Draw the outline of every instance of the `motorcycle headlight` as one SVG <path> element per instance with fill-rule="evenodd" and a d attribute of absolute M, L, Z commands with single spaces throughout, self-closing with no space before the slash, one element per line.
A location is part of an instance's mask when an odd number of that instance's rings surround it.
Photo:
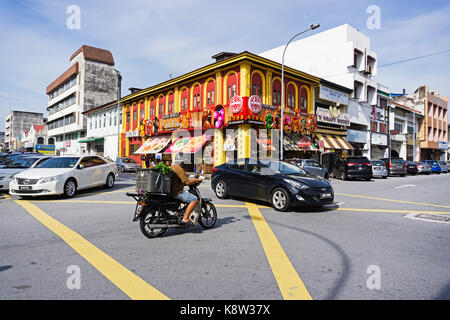
<path fill-rule="evenodd" d="M 311 188 L 309 186 L 298 181 L 290 180 L 286 180 L 293 188 L 303 190 Z"/>
<path fill-rule="evenodd" d="M 51 177 L 42 178 L 37 182 L 40 184 L 47 183 L 55 181 L 58 181 L 60 177 L 61 176 L 55 176 Z"/>

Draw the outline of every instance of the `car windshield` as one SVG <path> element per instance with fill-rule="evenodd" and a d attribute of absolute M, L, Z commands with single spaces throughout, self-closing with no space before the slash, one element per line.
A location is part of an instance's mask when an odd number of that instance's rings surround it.
<path fill-rule="evenodd" d="M 369 163 L 369 162 L 368 158 L 364 157 L 349 157 L 347 158 L 349 163 Z"/>
<path fill-rule="evenodd" d="M 67 157 L 59 158 L 55 157 L 57 158 L 52 158 L 36 166 L 36 168 L 73 168 L 80 158 L 78 157 Z"/>
<path fill-rule="evenodd" d="M 320 168 L 321 166 L 317 161 L 311 160 L 306 160 L 305 163 L 306 161 L 306 166 L 315 167 Z"/>
<path fill-rule="evenodd" d="M 402 159 L 397 159 L 393 158 L 392 160 L 391 158 L 391 163 L 396 164 L 402 164 L 406 162 Z"/>
<path fill-rule="evenodd" d="M 138 163 L 133 159 L 129 158 L 125 158 L 121 160 L 125 163 L 134 163 L 132 164 Z"/>
<path fill-rule="evenodd" d="M 291 164 L 287 162 L 278 161 L 264 160 L 260 160 L 257 164 L 252 166 L 260 166 L 260 175 L 271 175 L 275 174 L 292 175 L 307 175 L 307 172 L 300 168 L 295 165 Z M 249 163 L 249 169 L 251 169 L 252 164 Z"/>
<path fill-rule="evenodd" d="M 375 166 L 384 166 L 384 162 L 380 160 L 376 160 L 378 161 L 371 161 L 371 164 Z"/>
<path fill-rule="evenodd" d="M 16 158 L 7 164 L 6 168 L 29 168 L 40 158 Z"/>

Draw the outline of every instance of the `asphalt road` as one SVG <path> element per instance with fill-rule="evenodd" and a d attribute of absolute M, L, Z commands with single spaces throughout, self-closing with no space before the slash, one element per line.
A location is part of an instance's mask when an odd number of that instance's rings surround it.
<path fill-rule="evenodd" d="M 124 174 L 111 191 L 98 188 L 81 192 L 69 201 L 54 196 L 26 201 L 7 197 L 0 202 L 0 299 L 198 299 L 203 300 L 228 299 L 232 300 L 325 299 L 450 299 L 450 210 L 449 191 L 450 175 L 392 177 L 386 180 L 358 181 L 332 180 L 336 204 L 324 209 L 305 208 L 283 213 L 277 212 L 264 203 L 256 203 L 242 199 L 219 200 L 214 195 L 207 179 L 200 189 L 204 195 L 213 198 L 218 210 L 218 221 L 213 229 L 204 231 L 198 226 L 185 230 L 171 229 L 161 238 L 149 240 L 141 234 L 138 223 L 132 222 L 134 202 L 124 194 L 134 188 L 133 174 Z"/>

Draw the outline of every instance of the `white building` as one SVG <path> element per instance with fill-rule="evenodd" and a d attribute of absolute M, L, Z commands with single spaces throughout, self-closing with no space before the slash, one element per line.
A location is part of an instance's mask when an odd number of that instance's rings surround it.
<path fill-rule="evenodd" d="M 41 125 L 32 125 L 27 131 L 22 134 L 22 147 L 30 151 L 35 151 L 36 146 L 50 145 L 54 145 L 55 141 L 54 138 L 48 138 L 47 129 L 47 124 Z"/>
<path fill-rule="evenodd" d="M 371 144 L 369 132 L 371 123 L 372 106 L 377 105 L 377 54 L 371 50 L 370 38 L 349 25 L 347 24 L 292 42 L 287 49 L 285 55 L 285 65 L 314 75 L 348 88 L 353 89 L 353 93 L 346 111 L 351 115 L 351 124 L 348 129 L 353 131 L 346 138 L 355 146 L 354 155 L 363 155 L 371 158 Z M 259 54 L 264 57 L 281 63 L 285 45 L 278 47 Z M 352 141 L 352 136 L 357 138 Z"/>
<path fill-rule="evenodd" d="M 87 116 L 87 133 L 86 138 L 80 139 L 79 144 L 85 144 L 85 149 L 88 154 L 94 154 L 106 157 L 114 161 L 117 159 L 119 150 L 119 135 L 122 119 L 122 107 L 118 108 L 118 101 L 114 101 L 92 109 L 83 113 L 86 118 Z"/>
<path fill-rule="evenodd" d="M 48 119 L 48 133 L 49 137 L 54 137 L 56 141 L 56 154 L 87 154 L 86 144 L 81 144 L 77 141 L 86 137 L 87 126 L 87 122 L 83 112 L 117 99 L 120 93 L 118 93 L 120 74 L 113 68 L 114 64 L 114 60 L 110 51 L 84 45 L 70 57 L 71 67 L 67 70 L 47 87 L 46 91 L 49 100 L 47 109 L 49 114 Z"/>

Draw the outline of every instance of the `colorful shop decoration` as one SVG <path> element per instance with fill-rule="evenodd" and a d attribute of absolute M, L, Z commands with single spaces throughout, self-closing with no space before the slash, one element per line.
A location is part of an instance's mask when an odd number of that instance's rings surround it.
<path fill-rule="evenodd" d="M 134 154 L 154 154 L 158 153 L 166 147 L 171 141 L 171 137 L 154 137 L 156 138 L 151 138 L 147 139 L 144 143 Z"/>
<path fill-rule="evenodd" d="M 153 132 L 152 122 L 151 118 L 147 120 L 142 120 L 140 125 L 139 128 L 139 134 L 141 137 L 145 137 L 152 136 Z"/>
<path fill-rule="evenodd" d="M 233 96 L 230 100 L 229 105 L 231 112 L 234 114 L 240 113 L 244 104 L 242 97 L 238 96 Z"/>
<path fill-rule="evenodd" d="M 183 123 L 179 113 L 174 113 L 172 114 L 165 115 L 161 118 L 160 131 L 164 132 L 167 131 L 172 131 L 183 128 Z"/>
<path fill-rule="evenodd" d="M 225 122 L 225 110 L 223 106 L 219 105 L 215 108 L 214 115 L 214 128 L 219 129 L 220 129 L 224 126 Z"/>
<path fill-rule="evenodd" d="M 284 132 L 289 133 L 291 133 L 292 129 L 292 119 L 290 114 L 284 116 L 283 126 Z"/>
<path fill-rule="evenodd" d="M 202 134 L 204 135 L 191 137 L 192 136 L 184 137 L 180 137 L 163 153 L 194 153 L 198 151 L 211 137 L 211 136 L 207 134 Z"/>
<path fill-rule="evenodd" d="M 182 119 L 182 128 L 184 129 L 188 129 L 192 127 L 193 127 L 191 114 L 188 110 Z"/>
<path fill-rule="evenodd" d="M 211 111 L 210 109 L 206 109 L 208 110 L 204 110 L 202 116 L 202 128 L 204 131 L 212 128 Z"/>
<path fill-rule="evenodd" d="M 262 102 L 260 97 L 256 95 L 252 95 L 248 100 L 248 106 L 250 111 L 255 114 L 259 115 L 260 111 L 261 113 L 262 106 Z"/>

